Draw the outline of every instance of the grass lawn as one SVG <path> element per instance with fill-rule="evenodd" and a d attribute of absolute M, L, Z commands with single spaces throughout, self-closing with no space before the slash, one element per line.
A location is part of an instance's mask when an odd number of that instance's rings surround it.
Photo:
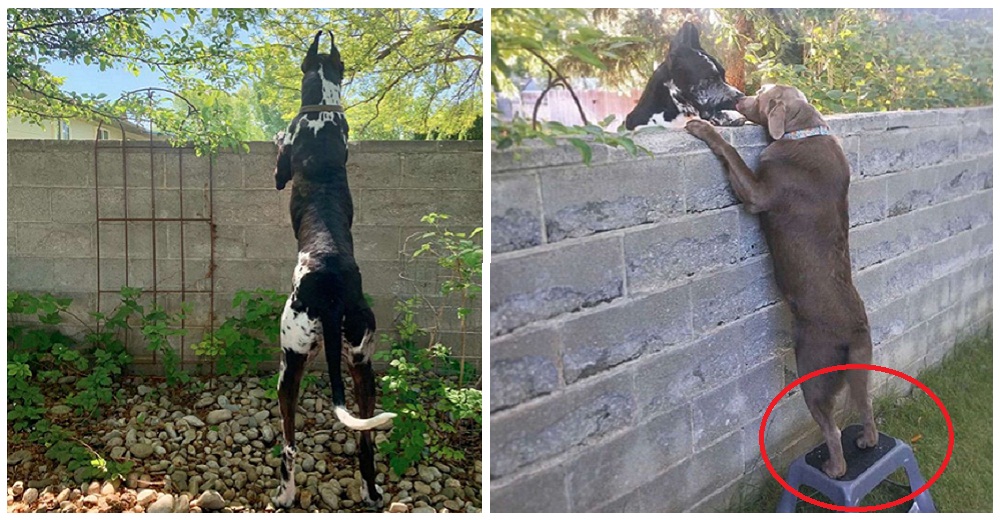
<path fill-rule="evenodd" d="M 939 512 L 989 512 L 993 510 L 992 381 L 993 377 L 992 330 L 987 330 L 985 334 L 962 343 L 937 367 L 925 371 L 918 377 L 943 401 L 951 416 L 955 432 L 955 444 L 952 457 L 943 475 L 931 488 L 931 495 Z M 917 388 L 908 398 L 881 398 L 875 402 L 876 417 L 880 430 L 908 442 L 913 446 L 921 471 L 925 478 L 930 478 L 938 469 L 946 451 L 948 435 L 944 419 L 935 403 Z M 743 495 L 732 512 L 774 512 L 782 489 L 772 479 L 765 487 Z M 884 481 L 863 501 L 862 505 L 882 504 L 909 494 L 909 490 Z M 801 512 L 833 512 L 800 501 L 797 510 Z M 828 498 L 804 486 L 802 493 L 828 503 Z M 905 473 L 900 469 L 889 480 L 907 485 Z M 912 501 L 886 511 L 906 513 Z"/>

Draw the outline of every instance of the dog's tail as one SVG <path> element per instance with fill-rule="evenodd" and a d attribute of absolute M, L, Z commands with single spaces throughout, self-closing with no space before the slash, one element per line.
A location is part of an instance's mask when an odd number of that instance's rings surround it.
<path fill-rule="evenodd" d="M 370 430 L 388 423 L 397 415 L 394 413 L 384 412 L 374 417 L 366 419 L 360 419 L 355 417 L 348 411 L 346 407 L 342 405 L 338 405 L 335 409 L 335 413 L 339 421 L 349 428 L 356 430 Z"/>

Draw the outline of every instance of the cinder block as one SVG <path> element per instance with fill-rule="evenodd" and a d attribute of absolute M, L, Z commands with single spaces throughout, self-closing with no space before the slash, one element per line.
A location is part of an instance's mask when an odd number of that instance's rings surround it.
<path fill-rule="evenodd" d="M 913 134 L 915 138 L 911 167 L 919 168 L 925 166 L 954 161 L 959 157 L 959 139 L 960 127 L 933 127 L 923 129 Z"/>
<path fill-rule="evenodd" d="M 991 189 L 993 186 L 993 155 L 990 153 L 979 157 L 975 173 L 976 177 L 982 179 L 981 189 Z"/>
<path fill-rule="evenodd" d="M 731 188 L 726 177 L 723 164 L 710 150 L 705 152 L 677 157 L 684 180 L 684 188 L 685 208 L 688 213 L 694 213 L 731 206 L 739 202 Z"/>
<path fill-rule="evenodd" d="M 913 156 L 917 138 L 913 135 L 914 131 L 905 129 L 886 131 L 880 134 L 878 139 L 867 138 L 860 141 L 859 148 L 859 170 L 862 176 L 870 177 L 905 170 L 912 167 L 914 163 Z"/>
<path fill-rule="evenodd" d="M 839 136 L 844 136 L 855 135 L 867 132 L 875 132 L 885 130 L 887 121 L 884 113 L 877 113 L 832 114 L 824 117 L 833 133 Z"/>
<path fill-rule="evenodd" d="M 56 222 L 77 223 L 93 223 L 95 219 L 95 191 L 91 188 L 62 188 L 51 190 L 51 208 L 52 220 Z"/>
<path fill-rule="evenodd" d="M 561 141 L 555 146 L 550 146 L 540 141 L 534 140 L 526 142 L 519 146 L 498 151 L 495 146 L 491 146 L 491 174 L 511 171 L 550 167 L 571 164 L 586 167 L 583 163 L 581 151 L 567 142 Z M 596 143 L 584 137 L 584 141 L 589 141 L 592 155 L 591 165 L 601 164 L 607 161 L 610 148 L 605 145 Z"/>
<path fill-rule="evenodd" d="M 771 358 L 782 355 L 783 349 L 790 347 L 793 341 L 792 328 L 792 317 L 787 305 L 782 303 L 763 308 L 727 327 L 739 326 L 741 335 L 737 344 L 742 344 L 741 357 L 742 364 L 746 368 L 753 367 Z"/>
<path fill-rule="evenodd" d="M 886 182 L 880 178 L 874 179 L 859 179 L 851 182 L 848 195 L 849 218 L 851 227 L 878 221 L 886 217 L 887 199 L 887 191 Z M 889 216 L 893 216 L 890 212 Z"/>
<path fill-rule="evenodd" d="M 274 260 L 256 259 L 243 261 L 233 260 L 216 260 L 217 267 L 214 274 L 214 278 L 217 291 L 233 293 L 237 291 L 257 288 L 272 289 L 282 292 L 290 289 L 291 283 L 289 262 L 282 260 Z"/>
<path fill-rule="evenodd" d="M 887 128 L 891 129 L 898 128 L 918 128 L 937 127 L 939 124 L 939 111 L 935 110 L 901 110 L 881 113 L 880 115 L 885 119 Z"/>
<path fill-rule="evenodd" d="M 587 167 L 573 166 L 543 171 L 540 176 L 542 202 L 547 240 L 551 242 L 659 221 L 683 212 L 682 183 L 682 162 L 676 157 L 647 159 L 639 158 L 625 162 Z"/>
<path fill-rule="evenodd" d="M 491 335 L 495 336 L 506 333 L 532 322 L 546 319 L 615 299 L 623 295 L 624 285 L 620 237 L 607 237 L 495 260 L 492 261 L 490 308 Z"/>
<path fill-rule="evenodd" d="M 691 421 L 689 407 L 683 407 L 654 418 L 642 424 L 600 444 L 590 447 L 575 459 L 564 465 L 574 468 L 568 475 L 568 489 L 571 507 L 575 511 L 591 511 L 618 496 L 629 492 L 641 486 L 648 476 L 674 464 L 691 455 Z"/>
<path fill-rule="evenodd" d="M 914 210 L 930 206 L 941 199 L 939 192 L 939 183 L 938 178 L 942 169 L 951 167 L 951 164 L 946 166 L 936 166 L 898 173 L 884 177 L 887 183 L 887 199 L 888 217 L 893 217 L 907 213 Z"/>
<path fill-rule="evenodd" d="M 225 225 L 274 225 L 282 221 L 282 214 L 287 214 L 287 206 L 281 206 L 277 192 L 258 190 L 215 190 L 213 198 L 214 221 L 218 224 Z"/>
<path fill-rule="evenodd" d="M 273 225 L 271 226 L 243 226 L 246 248 L 246 258 L 253 259 L 282 259 L 291 267 L 296 260 L 298 247 L 297 242 L 291 229 Z"/>
<path fill-rule="evenodd" d="M 400 187 L 400 180 L 402 176 L 402 155 L 398 153 L 350 153 L 347 165 L 348 177 L 351 190 L 356 193 L 359 188 L 395 188 Z"/>
<path fill-rule="evenodd" d="M 860 165 L 860 142 L 863 137 L 858 135 L 846 136 L 838 136 L 839 142 L 847 160 L 851 179 L 856 179 L 861 176 Z"/>
<path fill-rule="evenodd" d="M 739 231 L 738 240 L 738 255 L 740 262 L 757 256 L 768 254 L 768 247 L 760 225 L 759 216 L 751 214 L 741 207 L 737 210 Z"/>
<path fill-rule="evenodd" d="M 244 188 L 244 161 L 245 155 L 226 150 L 219 153 L 212 159 L 212 185 L 213 189 L 240 189 Z M 196 179 L 188 180 L 186 171 L 185 177 L 182 181 L 186 187 L 196 188 L 200 187 Z M 270 170 L 272 182 L 268 187 L 274 190 L 273 175 L 273 164 Z"/>
<path fill-rule="evenodd" d="M 852 229 L 849 234 L 849 242 L 851 253 L 852 269 L 856 271 L 865 269 L 895 257 L 911 249 L 915 237 L 909 225 L 914 219 L 894 218 Z"/>
<path fill-rule="evenodd" d="M 739 431 L 720 440 L 716 444 L 696 453 L 691 457 L 655 477 L 641 487 L 643 512 L 679 512 L 741 475 L 743 470 L 742 437 Z"/>
<path fill-rule="evenodd" d="M 696 395 L 735 379 L 744 370 L 740 351 L 744 332 L 741 324 L 731 324 L 716 331 L 707 337 L 692 344 L 643 357 L 631 370 L 634 374 L 637 401 L 640 415 L 646 417 L 657 415 L 686 404 Z"/>
<path fill-rule="evenodd" d="M 400 245 L 399 241 L 400 229 L 394 226 L 367 226 L 359 225 L 353 227 L 352 232 L 354 240 L 355 258 L 359 260 L 398 260 L 400 256 Z M 291 229 L 285 232 L 291 237 Z"/>
<path fill-rule="evenodd" d="M 355 224 L 391 226 L 419 225 L 421 217 L 433 212 L 450 215 L 449 225 L 482 225 L 482 191 L 446 190 L 385 189 L 354 189 L 355 217 Z"/>
<path fill-rule="evenodd" d="M 872 343 L 877 346 L 902 334 L 914 324 L 913 313 L 910 300 L 905 297 L 900 297 L 883 306 L 868 312 Z"/>
<path fill-rule="evenodd" d="M 696 281 L 691 284 L 692 308 L 698 310 L 693 313 L 693 328 L 695 333 L 700 333 L 747 315 L 755 311 L 778 301 L 778 292 L 773 278 L 770 259 L 762 258 Z"/>
<path fill-rule="evenodd" d="M 17 248 L 21 256 L 40 258 L 95 258 L 94 224 L 44 223 L 22 223 L 17 225 L 17 235 L 18 239 Z"/>
<path fill-rule="evenodd" d="M 638 357 L 648 352 L 656 352 L 691 339 L 688 287 L 682 286 L 642 298 L 617 302 L 609 306 L 583 313 L 566 321 L 562 328 L 563 341 L 562 364 L 565 381 L 569 384 Z"/>
<path fill-rule="evenodd" d="M 970 194 L 975 191 L 985 189 L 986 174 L 979 170 L 979 161 L 974 158 L 939 166 L 936 171 L 937 175 L 935 179 L 936 189 L 934 203 L 940 203 L 956 199 Z"/>
<path fill-rule="evenodd" d="M 202 189 L 207 190 L 210 186 L 217 188 L 213 160 L 212 156 L 208 155 L 197 156 L 192 150 L 186 149 L 179 157 L 178 167 L 184 178 L 178 177 L 178 187 L 183 182 L 183 189 Z M 235 187 L 232 177 L 221 183 Z M 273 187 L 273 177 L 270 186 Z"/>
<path fill-rule="evenodd" d="M 533 247 L 543 243 L 543 236 L 539 182 L 535 174 L 526 175 L 491 176 L 491 253 L 495 254 Z"/>
<path fill-rule="evenodd" d="M 490 408 L 492 412 L 508 408 L 537 397 L 551 393 L 561 386 L 559 371 L 558 356 L 561 349 L 561 338 L 557 331 L 552 329 L 538 329 L 530 332 L 513 334 L 491 341 L 490 350 Z"/>
<path fill-rule="evenodd" d="M 664 223 L 653 227 L 627 232 L 624 238 L 625 258 L 629 289 L 634 293 L 656 291 L 673 284 L 679 280 L 712 271 L 723 266 L 736 263 L 738 256 L 738 243 L 739 223 L 736 208 L 728 210 L 701 215 L 694 218 Z"/>
<path fill-rule="evenodd" d="M 539 461 L 552 458 L 574 447 L 593 442 L 602 437 L 631 426 L 634 418 L 635 401 L 631 378 L 611 377 L 584 382 L 535 402 L 500 413 L 491 415 L 491 479 L 503 477 Z"/>
<path fill-rule="evenodd" d="M 243 187 L 249 189 L 276 189 L 274 177 L 274 170 L 276 165 L 277 155 L 277 147 L 271 144 L 272 149 L 265 153 L 258 153 L 253 150 L 249 153 L 242 156 L 243 162 Z"/>
<path fill-rule="evenodd" d="M 8 222 L 48 222 L 52 220 L 52 214 L 50 210 L 50 196 L 54 189 L 39 187 L 24 187 L 10 186 L 8 190 L 8 201 L 7 214 Z"/>
<path fill-rule="evenodd" d="M 634 489 L 628 493 L 619 497 L 606 502 L 593 511 L 605 513 L 642 513 L 641 495 L 638 489 Z"/>
<path fill-rule="evenodd" d="M 781 361 L 777 358 L 751 369 L 734 381 L 699 396 L 691 403 L 693 436 L 697 450 L 713 443 L 719 438 L 732 432 L 739 433 L 743 424 L 762 413 L 770 402 L 782 388 L 784 379 Z"/>
<path fill-rule="evenodd" d="M 490 482 L 490 511 L 500 513 L 552 513 L 569 512 L 569 502 L 567 497 L 565 479 L 566 466 L 556 466 L 526 475 L 517 475 L 502 482 Z"/>
<path fill-rule="evenodd" d="M 22 150 L 15 149 L 8 152 L 8 172 L 11 186 L 64 187 L 94 187 L 94 162 L 93 149 L 85 149 L 72 145 L 49 147 L 43 150 L 36 149 Z M 27 146 L 40 141 L 27 141 Z"/>
<path fill-rule="evenodd" d="M 427 188 L 465 189 L 473 190 L 482 189 L 483 181 L 483 160 L 482 153 L 410 153 L 402 155 L 402 175 L 400 179 L 400 187 Z"/>
<path fill-rule="evenodd" d="M 966 157 L 976 155 L 991 153 L 993 148 L 992 131 L 992 115 L 988 121 L 980 121 L 977 123 L 968 122 L 960 128 L 961 142 L 961 146 L 960 151 L 962 156 Z M 956 129 L 959 127 L 952 127 Z"/>
<path fill-rule="evenodd" d="M 666 127 L 652 127 L 635 131 L 634 140 L 637 145 L 644 147 L 654 154 L 671 156 L 677 154 L 702 151 L 706 149 L 706 145 L 700 140 L 691 135 L 682 129 Z M 624 151 L 612 150 L 610 153 L 612 160 L 616 162 L 625 160 L 629 157 Z M 724 134 L 726 129 L 719 128 Z M 731 129 L 738 132 L 736 129 Z"/>

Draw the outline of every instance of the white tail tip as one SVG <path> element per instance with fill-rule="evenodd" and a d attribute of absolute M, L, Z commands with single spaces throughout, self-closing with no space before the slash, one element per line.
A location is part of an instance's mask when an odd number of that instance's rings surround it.
<path fill-rule="evenodd" d="M 339 406 L 334 409 L 337 418 L 349 428 L 355 430 L 370 430 L 378 427 L 391 421 L 397 415 L 394 413 L 384 412 L 374 417 L 366 419 L 361 419 L 354 417 L 345 407 Z"/>

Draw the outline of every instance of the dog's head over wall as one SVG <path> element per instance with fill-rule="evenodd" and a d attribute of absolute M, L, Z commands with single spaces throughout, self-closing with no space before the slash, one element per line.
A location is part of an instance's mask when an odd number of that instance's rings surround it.
<path fill-rule="evenodd" d="M 669 56 L 654 72 L 636 106 L 626 117 L 626 128 L 632 130 L 639 126 L 682 122 L 695 116 L 721 124 L 733 123 L 732 119 L 724 114 L 722 110 L 733 110 L 737 100 L 743 97 L 743 93 L 725 82 L 725 70 L 721 63 L 701 48 L 698 30 L 692 23 L 686 22 L 671 42 Z"/>
<path fill-rule="evenodd" d="M 323 31 L 318 31 L 300 66 L 303 75 L 301 83 L 301 108 L 286 132 L 278 135 L 276 141 L 279 148 L 278 164 L 275 171 L 276 188 L 280 190 L 293 178 L 318 183 L 346 180 L 346 165 L 348 158 L 348 147 L 349 127 L 341 102 L 341 90 L 345 67 L 331 31 L 330 53 L 319 53 L 319 44 Z"/>

